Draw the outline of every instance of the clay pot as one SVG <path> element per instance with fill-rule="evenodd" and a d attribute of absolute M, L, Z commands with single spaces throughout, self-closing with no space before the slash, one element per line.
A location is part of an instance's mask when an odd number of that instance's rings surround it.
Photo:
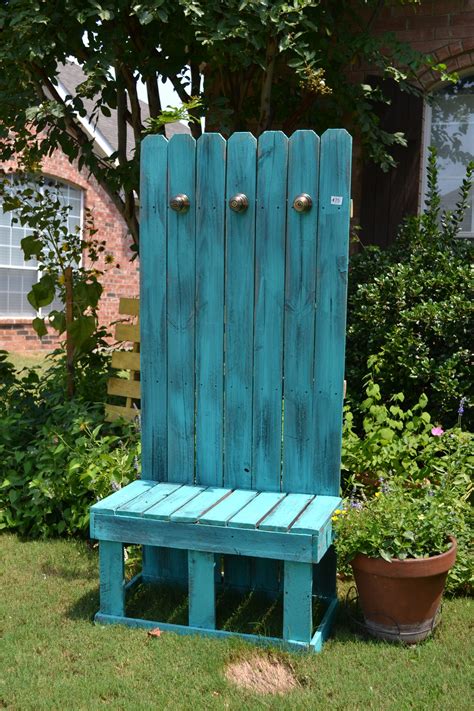
<path fill-rule="evenodd" d="M 372 636 L 391 641 L 403 641 L 407 643 L 416 643 L 426 638 L 434 630 L 448 571 L 455 563 L 457 546 L 455 538 L 450 538 L 451 546 L 447 552 L 429 558 L 417 559 L 393 560 L 389 562 L 381 558 L 372 558 L 363 554 L 357 555 L 351 562 L 367 630 Z"/>

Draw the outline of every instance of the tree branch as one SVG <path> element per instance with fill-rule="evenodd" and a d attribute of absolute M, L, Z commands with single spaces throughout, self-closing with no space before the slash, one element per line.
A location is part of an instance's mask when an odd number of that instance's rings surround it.
<path fill-rule="evenodd" d="M 261 93 L 259 121 L 258 124 L 258 134 L 269 128 L 271 120 L 271 97 L 275 65 L 277 53 L 277 41 L 276 37 L 268 38 L 266 54 L 266 68 L 263 79 Z"/>

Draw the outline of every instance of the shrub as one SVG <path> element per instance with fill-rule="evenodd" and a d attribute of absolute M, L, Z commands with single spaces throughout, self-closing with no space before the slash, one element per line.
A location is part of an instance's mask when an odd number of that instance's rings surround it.
<path fill-rule="evenodd" d="M 405 396 L 400 392 L 384 403 L 379 385 L 369 378 L 365 388 L 366 397 L 361 404 L 362 434 L 356 431 L 350 407 L 346 405 L 342 452 L 344 508 L 334 523 L 339 536 L 336 546 L 340 555 L 340 567 L 347 573 L 347 561 L 358 552 L 399 557 L 405 555 L 430 554 L 429 547 L 439 552 L 447 534 L 455 534 L 458 544 L 457 560 L 447 579 L 448 592 L 471 592 L 474 580 L 473 515 L 469 499 L 473 491 L 472 474 L 474 464 L 473 435 L 458 428 L 445 431 L 433 423 L 426 409 L 427 399 L 423 394 L 413 407 L 404 409 Z"/>
<path fill-rule="evenodd" d="M 25 370 L 0 391 L 0 403 L 3 413 L 0 423 L 0 457 L 1 465 L 0 496 L 0 528 L 13 530 L 24 536 L 43 537 L 58 535 L 87 535 L 89 518 L 88 507 L 96 500 L 109 494 L 113 488 L 127 483 L 138 475 L 139 459 L 139 438 L 136 426 L 127 424 L 114 424 L 104 423 L 103 405 L 99 402 L 105 393 L 105 382 L 108 365 L 106 356 L 96 354 L 97 369 L 82 364 L 83 376 L 78 379 L 79 386 L 73 401 L 64 401 L 64 368 L 59 357 L 55 358 L 46 374 L 39 377 L 35 369 Z"/>
<path fill-rule="evenodd" d="M 378 381 L 386 392 L 404 391 L 409 406 L 415 405 L 423 392 L 428 396 L 431 410 L 445 426 L 452 426 L 456 420 L 459 400 L 469 395 L 471 389 L 469 339 L 473 310 L 470 294 L 472 276 L 469 256 L 471 248 L 467 240 L 455 239 L 463 221 L 474 170 L 474 163 L 468 166 L 466 178 L 461 186 L 459 202 L 455 213 L 441 212 L 437 179 L 436 156 L 432 149 L 429 162 L 426 210 L 422 215 L 408 218 L 402 225 L 396 242 L 385 251 L 371 246 L 351 259 L 349 287 L 346 373 L 350 397 L 356 406 L 360 401 L 368 362 L 375 373 Z"/>

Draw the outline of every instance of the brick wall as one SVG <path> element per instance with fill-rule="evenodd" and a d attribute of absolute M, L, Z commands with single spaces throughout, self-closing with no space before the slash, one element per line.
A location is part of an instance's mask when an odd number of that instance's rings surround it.
<path fill-rule="evenodd" d="M 408 42 L 414 49 L 433 56 L 439 62 L 446 64 L 449 71 L 457 71 L 463 74 L 474 72 L 474 0 L 423 0 L 419 6 L 394 4 L 383 9 L 374 25 L 374 30 L 379 32 L 392 31 L 401 40 Z M 352 193 L 354 201 L 354 224 L 359 224 L 360 214 L 362 175 L 363 164 L 360 148 L 356 142 L 354 146 L 353 179 Z M 440 85 L 439 75 L 429 71 L 423 71 L 419 76 L 420 84 L 428 92 Z M 358 67 L 353 73 L 353 80 L 363 82 L 368 75 L 375 73 L 371 67 Z"/>
<path fill-rule="evenodd" d="M 44 174 L 80 188 L 84 191 L 84 208 L 89 208 L 92 212 L 98 239 L 106 240 L 106 254 L 112 254 L 114 258 L 113 267 L 105 266 L 100 261 L 97 268 L 106 270 L 101 280 L 104 288 L 99 312 L 100 321 L 107 326 L 118 318 L 118 303 L 121 296 L 138 296 L 138 261 L 130 262 L 131 254 L 129 247 L 131 240 L 124 222 L 111 200 L 93 177 L 89 177 L 85 171 L 80 172 L 75 165 L 70 163 L 64 154 L 58 151 L 52 156 L 44 159 L 42 166 Z M 40 340 L 32 328 L 30 318 L 12 319 L 0 317 L 0 349 L 22 352 L 50 351 L 58 344 L 53 334 L 49 335 Z M 15 164 L 2 164 L 2 170 L 15 169 Z"/>

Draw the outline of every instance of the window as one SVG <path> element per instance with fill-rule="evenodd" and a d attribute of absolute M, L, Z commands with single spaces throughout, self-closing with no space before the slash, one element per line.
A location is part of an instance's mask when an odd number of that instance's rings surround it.
<path fill-rule="evenodd" d="M 32 286 L 38 279 L 38 263 L 34 258 L 25 262 L 21 248 L 21 240 L 33 231 L 11 221 L 15 214 L 11 212 L 4 213 L 0 202 L 0 317 L 33 317 L 38 314 L 29 303 L 26 297 Z M 82 191 L 66 184 L 57 183 L 62 204 L 71 206 L 68 217 L 68 229 L 72 232 L 76 232 L 77 227 L 82 225 Z M 49 311 L 59 306 L 54 302 L 45 310 Z"/>
<path fill-rule="evenodd" d="M 439 183 L 443 209 L 454 210 L 458 197 L 458 189 L 464 177 L 467 163 L 474 160 L 474 76 L 463 77 L 457 84 L 444 87 L 434 93 L 432 106 L 427 109 L 425 145 L 434 145 L 438 151 Z M 474 238 L 474 190 L 471 190 L 469 207 L 465 214 L 460 237 Z"/>

